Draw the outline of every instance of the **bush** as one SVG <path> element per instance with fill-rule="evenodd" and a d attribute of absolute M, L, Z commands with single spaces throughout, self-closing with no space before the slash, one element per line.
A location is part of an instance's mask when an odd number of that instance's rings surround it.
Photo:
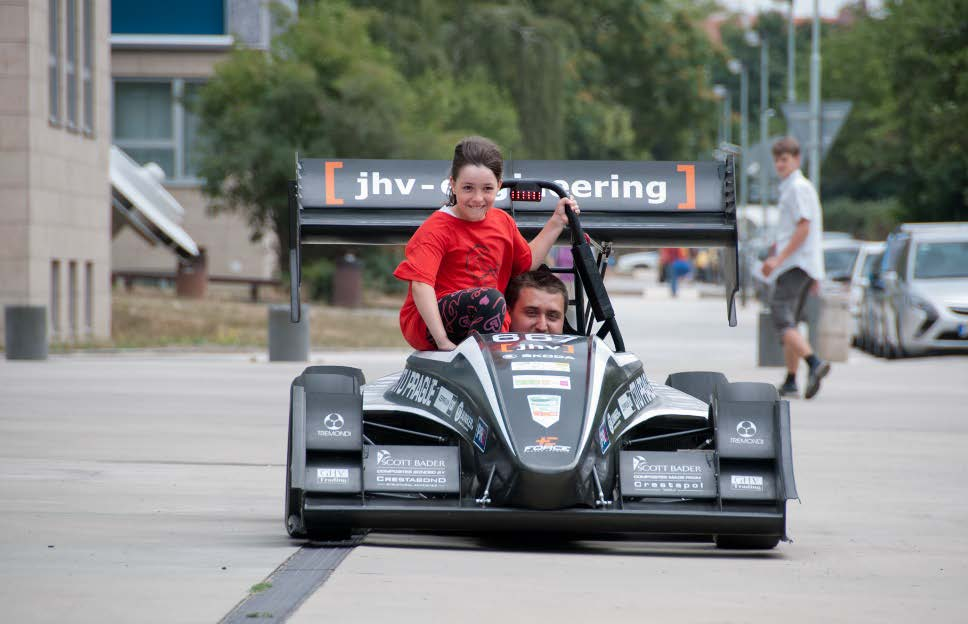
<path fill-rule="evenodd" d="M 320 301 L 329 299 L 331 295 L 335 265 L 333 261 L 327 258 L 319 258 L 309 262 L 304 263 L 302 270 L 302 286 L 306 289 L 306 293 L 310 300 Z"/>
<path fill-rule="evenodd" d="M 859 239 L 876 241 L 882 240 L 902 221 L 900 202 L 895 198 L 875 200 L 856 200 L 842 197 L 823 202 L 824 229 L 828 231 L 840 231 L 847 232 Z"/>

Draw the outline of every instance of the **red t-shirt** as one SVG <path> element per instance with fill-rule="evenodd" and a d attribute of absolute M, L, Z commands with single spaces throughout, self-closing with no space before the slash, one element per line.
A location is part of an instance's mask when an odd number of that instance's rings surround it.
<path fill-rule="evenodd" d="M 437 299 L 456 291 L 475 287 L 494 288 L 504 292 L 511 277 L 529 270 L 532 261 L 531 250 L 511 217 L 501 209 L 493 208 L 488 210 L 483 220 L 475 222 L 463 220 L 443 210 L 437 210 L 420 226 L 406 246 L 405 259 L 393 273 L 400 280 L 421 282 L 433 285 Z M 400 324 L 404 337 L 417 350 L 431 350 L 436 347 L 427 339 L 427 328 L 414 303 L 411 287 L 400 313 Z M 508 329 L 509 321 L 506 316 L 504 329 Z"/>

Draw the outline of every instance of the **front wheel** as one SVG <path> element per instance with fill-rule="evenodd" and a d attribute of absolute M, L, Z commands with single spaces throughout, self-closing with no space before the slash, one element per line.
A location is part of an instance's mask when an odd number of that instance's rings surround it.
<path fill-rule="evenodd" d="M 736 535 L 716 535 L 715 540 L 716 548 L 732 550 L 767 550 L 775 548 L 778 544 L 780 540 L 780 536 L 758 536 Z"/>

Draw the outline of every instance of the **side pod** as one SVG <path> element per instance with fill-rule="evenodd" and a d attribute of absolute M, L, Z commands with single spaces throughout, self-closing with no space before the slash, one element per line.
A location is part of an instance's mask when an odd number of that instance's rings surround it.
<path fill-rule="evenodd" d="M 361 454 L 363 446 L 362 389 L 365 380 L 362 371 L 356 368 L 335 366 L 316 366 L 307 368 L 291 384 L 288 451 L 287 455 L 285 520 L 288 533 L 294 537 L 307 537 L 307 531 L 303 516 L 305 493 L 316 493 L 341 497 L 359 497 L 362 492 L 362 473 Z"/>

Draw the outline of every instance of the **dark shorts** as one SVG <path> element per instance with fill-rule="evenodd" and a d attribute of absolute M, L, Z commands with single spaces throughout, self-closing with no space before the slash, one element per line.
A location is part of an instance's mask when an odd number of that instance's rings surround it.
<path fill-rule="evenodd" d="M 782 334 L 786 329 L 795 328 L 802 314 L 807 297 L 814 280 L 802 269 L 797 267 L 787 270 L 777 277 L 769 304 L 774 325 L 777 331 Z"/>

